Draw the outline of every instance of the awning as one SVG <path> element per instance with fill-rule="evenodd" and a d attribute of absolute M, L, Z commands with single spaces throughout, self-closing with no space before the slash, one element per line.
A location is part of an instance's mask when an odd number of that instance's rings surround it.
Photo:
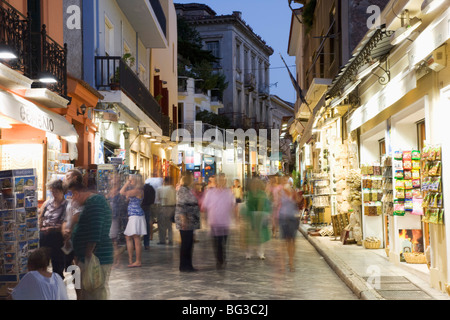
<path fill-rule="evenodd" d="M 71 142 L 76 142 L 78 135 L 74 126 L 67 121 L 64 117 L 40 107 L 29 101 L 23 98 L 0 89 L 0 113 L 7 117 L 33 127 L 59 136 Z"/>

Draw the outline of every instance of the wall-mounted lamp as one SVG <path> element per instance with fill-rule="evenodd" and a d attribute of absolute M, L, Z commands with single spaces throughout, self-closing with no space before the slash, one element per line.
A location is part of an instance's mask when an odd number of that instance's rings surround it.
<path fill-rule="evenodd" d="M 128 140 L 130 136 L 130 133 L 128 131 L 124 131 L 123 134 L 125 139 Z"/>
<path fill-rule="evenodd" d="M 87 108 L 86 105 L 84 105 L 84 104 L 80 107 L 81 111 L 80 113 L 77 107 L 77 116 L 82 115 L 84 116 L 86 113 Z"/>
<path fill-rule="evenodd" d="M 168 82 L 166 81 L 162 81 L 163 86 L 164 85 L 167 85 Z"/>
<path fill-rule="evenodd" d="M 159 73 L 160 71 L 160 69 L 156 68 L 154 69 L 155 73 Z"/>
<path fill-rule="evenodd" d="M 422 23 L 422 20 L 416 17 L 410 19 L 408 10 L 404 10 L 406 11 L 402 14 L 402 27 L 396 30 L 394 34 L 392 34 L 390 41 L 391 45 L 395 46 L 396 45 L 400 43 L 404 40 L 408 38 Z"/>

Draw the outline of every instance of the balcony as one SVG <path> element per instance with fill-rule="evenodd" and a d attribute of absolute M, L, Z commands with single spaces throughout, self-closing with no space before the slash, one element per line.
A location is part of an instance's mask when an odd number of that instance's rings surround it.
<path fill-rule="evenodd" d="M 251 92 L 255 90 L 256 88 L 256 80 L 255 75 L 249 73 L 245 75 L 244 82 L 244 86 L 247 90 Z"/>
<path fill-rule="evenodd" d="M 96 88 L 99 90 L 103 90 L 122 91 L 135 103 L 142 112 L 155 122 L 155 124 L 161 127 L 162 123 L 161 107 L 145 85 L 141 81 L 138 77 L 121 57 L 100 56 L 95 58 L 95 70 Z"/>
<path fill-rule="evenodd" d="M 167 48 L 166 29 L 166 18 L 159 0 L 150 0 L 146 1 L 140 0 L 115 0 L 140 38 L 146 48 Z"/>
<path fill-rule="evenodd" d="M 163 115 L 161 117 L 161 123 L 162 135 L 165 137 L 171 138 L 172 134 L 174 130 L 174 125 L 169 116 Z"/>
<path fill-rule="evenodd" d="M 38 79 L 43 73 L 57 79 L 55 84 L 46 85 L 42 83 L 35 82 L 33 88 L 45 88 L 65 98 L 67 97 L 67 46 L 62 47 L 47 34 L 46 26 L 42 25 L 42 32 L 31 33 L 31 21 L 30 17 L 26 17 L 4 0 L 0 0 L 0 46 L 8 49 L 18 58 L 14 59 L 6 59 L 0 60 L 1 63 L 18 72 L 22 75 L 31 79 Z"/>
<path fill-rule="evenodd" d="M 4 0 L 0 0 L 0 44 L 8 47 L 17 58 L 15 59 L 2 60 L 1 62 L 11 68 L 20 72 L 25 75 L 31 73 L 31 62 L 30 58 L 31 48 L 31 32 L 30 28 L 31 22 L 30 18 L 23 15 Z"/>
<path fill-rule="evenodd" d="M 258 90 L 258 94 L 259 98 L 264 100 L 269 98 L 270 94 L 269 86 L 267 85 L 261 85 Z"/>

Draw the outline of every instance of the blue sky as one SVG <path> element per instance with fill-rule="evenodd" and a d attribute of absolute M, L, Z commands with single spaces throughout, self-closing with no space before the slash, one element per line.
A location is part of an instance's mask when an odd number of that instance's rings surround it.
<path fill-rule="evenodd" d="M 174 3 L 202 3 L 209 6 L 219 15 L 232 14 L 233 11 L 242 11 L 242 18 L 253 30 L 257 34 L 270 46 L 274 49 L 274 54 L 270 57 L 271 71 L 270 78 L 271 88 L 271 93 L 278 96 L 286 101 L 294 103 L 296 99 L 296 94 L 288 73 L 280 57 L 280 53 L 284 58 L 291 71 L 295 75 L 295 57 L 291 57 L 287 55 L 291 17 L 291 12 L 287 0 L 201 0 L 197 1 L 187 0 L 179 0 Z"/>

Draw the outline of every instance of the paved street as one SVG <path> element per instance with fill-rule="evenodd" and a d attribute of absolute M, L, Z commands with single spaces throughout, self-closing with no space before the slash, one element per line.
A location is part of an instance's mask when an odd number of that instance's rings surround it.
<path fill-rule="evenodd" d="M 214 257 L 208 233 L 204 230 L 199 230 L 197 234 L 198 241 L 194 248 L 194 266 L 200 270 L 196 273 L 179 273 L 178 266 L 179 242 L 175 241 L 173 246 L 165 245 L 157 245 L 157 234 L 152 242 L 150 250 L 143 253 L 143 268 L 130 269 L 126 267 L 127 261 L 127 251 L 122 254 L 122 267 L 116 268 L 112 271 L 110 282 L 111 299 L 118 300 L 313 300 L 358 300 L 352 292 L 340 279 L 299 231 L 297 240 L 296 263 L 296 272 L 290 272 L 285 262 L 283 241 L 274 238 L 267 244 L 266 255 L 266 260 L 260 260 L 255 257 L 247 261 L 239 243 L 239 233 L 235 230 L 230 239 L 228 249 L 228 264 L 225 270 L 216 270 Z M 70 292 L 71 298 L 74 299 L 74 293 Z"/>

